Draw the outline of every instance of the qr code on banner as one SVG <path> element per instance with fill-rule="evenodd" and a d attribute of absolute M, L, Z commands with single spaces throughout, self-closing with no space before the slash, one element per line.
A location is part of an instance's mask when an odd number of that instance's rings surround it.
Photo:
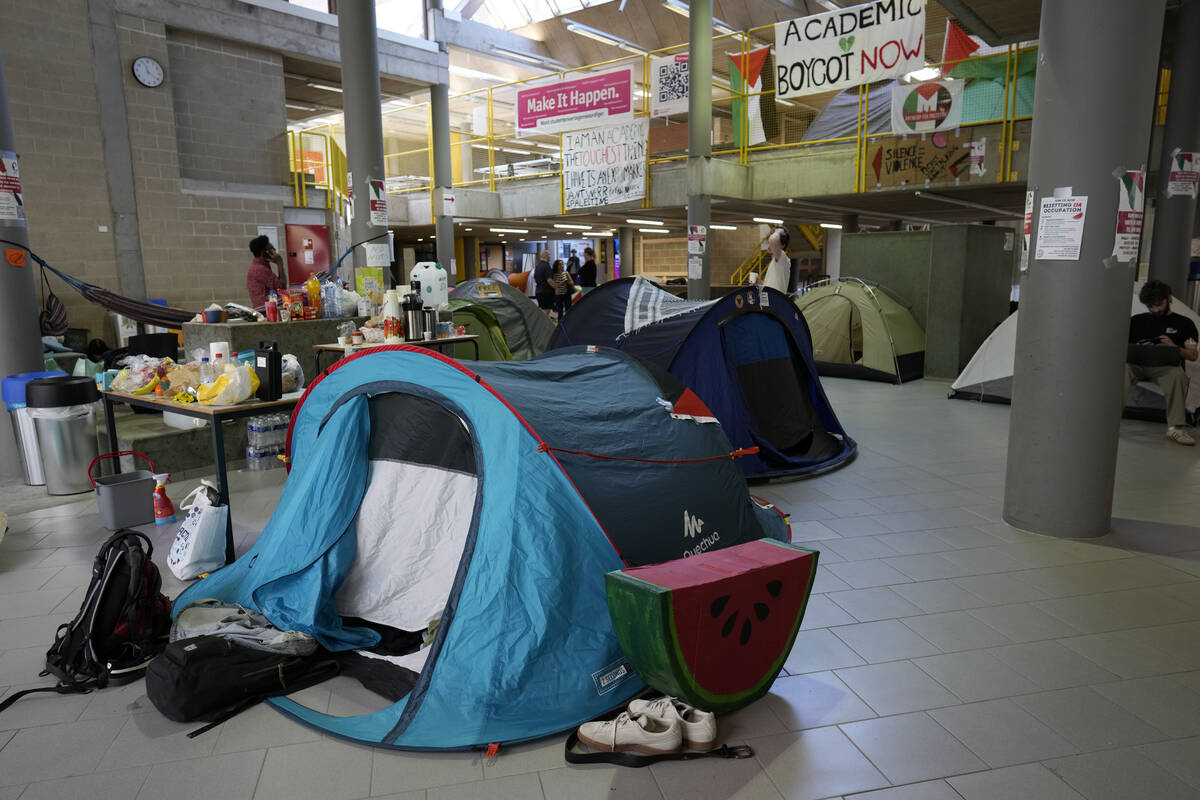
<path fill-rule="evenodd" d="M 688 97 L 688 61 L 678 61 L 658 65 L 658 102 L 663 103 L 684 99 Z"/>

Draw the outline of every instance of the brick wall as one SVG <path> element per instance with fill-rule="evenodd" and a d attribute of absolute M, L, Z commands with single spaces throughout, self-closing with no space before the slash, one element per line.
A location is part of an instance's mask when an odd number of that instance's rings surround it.
<path fill-rule="evenodd" d="M 173 103 L 181 177 L 203 180 L 261 183 L 277 182 L 278 175 L 267 155 L 287 123 L 281 99 L 284 95 L 282 60 L 280 55 L 187 32 L 169 29 L 166 34 L 171 71 L 169 85 Z"/>
<path fill-rule="evenodd" d="M 93 73 L 91 41 L 86 0 L 43 0 L 34 12 L 26 0 L 0 1 L 0 46 L 21 173 L 31 248 L 54 266 L 91 282 L 115 288 L 117 283 L 115 248 Z M 50 279 L 55 293 L 66 303 L 71 326 L 99 330 L 105 313 L 54 277 Z"/>
<path fill-rule="evenodd" d="M 707 241 L 710 255 L 710 283 L 715 284 L 728 283 L 733 272 L 744 259 L 759 248 L 760 236 L 758 225 L 739 225 L 736 231 L 710 230 Z M 636 256 L 636 272 L 657 276 L 674 277 L 685 276 L 687 271 L 687 240 L 682 237 L 663 238 L 643 235 L 638 242 Z"/>

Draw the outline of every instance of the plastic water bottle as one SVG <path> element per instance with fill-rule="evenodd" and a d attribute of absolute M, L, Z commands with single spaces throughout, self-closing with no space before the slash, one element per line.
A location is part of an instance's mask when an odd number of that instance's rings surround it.
<path fill-rule="evenodd" d="M 211 384 L 214 379 L 213 369 L 208 357 L 204 355 L 201 359 L 199 371 L 200 379 L 201 384 Z"/>

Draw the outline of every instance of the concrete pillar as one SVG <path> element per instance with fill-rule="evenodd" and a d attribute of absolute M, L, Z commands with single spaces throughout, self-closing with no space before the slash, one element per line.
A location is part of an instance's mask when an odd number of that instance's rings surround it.
<path fill-rule="evenodd" d="M 1150 255 L 1149 278 L 1161 280 L 1169 284 L 1178 298 L 1184 297 L 1187 283 L 1192 231 L 1196 215 L 1197 198 L 1182 193 L 1168 198 L 1167 191 L 1174 151 L 1200 152 L 1200 103 L 1196 100 L 1200 92 L 1200 49 L 1195 44 L 1200 36 L 1200 0 L 1183 0 L 1176 19 L 1176 40 L 1172 61 L 1167 113 L 1165 121 Z"/>
<path fill-rule="evenodd" d="M 859 218 L 857 214 L 850 213 L 852 214 L 844 214 L 841 221 L 843 233 L 859 233 Z"/>
<path fill-rule="evenodd" d="M 630 227 L 621 227 L 618 229 L 621 275 L 623 277 L 630 277 L 634 275 L 635 268 L 634 261 L 634 252 L 633 229 Z"/>
<path fill-rule="evenodd" d="M 439 83 L 431 86 L 431 104 L 430 108 L 433 138 L 432 142 L 434 166 L 433 185 L 444 192 L 452 190 L 452 179 L 448 85 Z M 453 216 L 443 214 L 443 204 L 438 202 L 440 193 L 435 192 L 435 208 L 436 250 L 437 260 L 447 271 L 450 287 L 456 283 L 456 269 L 452 266 L 455 250 Z M 439 43 L 444 49 L 444 43 Z"/>
<path fill-rule="evenodd" d="M 841 259 L 842 230 L 825 228 L 824 232 L 825 236 L 825 245 L 823 254 L 823 271 L 830 279 L 835 280 L 840 277 Z"/>
<path fill-rule="evenodd" d="M 8 241 L 0 243 L 7 256 L 0 264 L 0 269 L 4 274 L 4 291 L 0 293 L 0 373 L 0 379 L 13 374 L 40 370 L 43 364 L 37 301 L 34 285 L 35 262 L 22 251 L 28 244 L 26 221 L 22 207 L 20 219 L 0 219 L 0 238 Z M 23 474 L 20 459 L 10 423 L 6 419 L 0 425 L 0 478 L 17 478 Z M 6 159 L 14 157 L 16 153 L 15 138 L 10 115 L 4 71 L 0 63 L 0 150 Z M 7 255 L 13 251 L 12 260 L 18 260 L 18 254 L 23 254 L 25 266 L 14 266 Z"/>
<path fill-rule="evenodd" d="M 380 80 L 379 76 L 377 34 L 374 4 L 365 2 L 342 2 L 338 7 L 340 56 L 342 64 L 343 104 L 346 134 L 346 159 L 353 181 L 354 217 L 351 223 L 351 242 L 356 243 L 367 241 L 374 245 L 387 245 L 387 225 L 372 224 L 370 208 L 372 196 L 369 180 L 386 181 L 382 132 Z M 372 248 L 357 247 L 352 257 L 355 268 L 382 267 L 385 288 L 391 286 L 391 256 L 386 247 Z"/>
<path fill-rule="evenodd" d="M 706 232 L 711 222 L 711 198 L 702 192 L 702 178 L 711 156 L 712 128 L 712 0 L 694 0 L 690 3 L 689 26 L 689 101 L 688 206 L 687 221 L 689 228 L 702 225 Z M 688 299 L 709 300 L 711 283 L 709 249 L 706 245 L 700 255 L 688 254 Z M 699 268 L 695 269 L 697 259 Z"/>
<path fill-rule="evenodd" d="M 1068 538 L 1101 536 L 1109 531 L 1123 388 L 1123 368 L 1135 262 L 1116 262 L 1112 256 L 1120 185 L 1113 170 L 1141 168 L 1149 145 L 1149 125 L 1128 125 L 1112 115 L 1119 108 L 1123 119 L 1148 120 L 1153 110 L 1165 0 L 1057 0 L 1043 3 L 1028 182 L 1034 196 L 1030 264 L 1021 289 L 1003 517 L 1010 524 L 1031 531 Z M 1088 198 L 1078 261 L 1037 258 L 1041 200 L 1059 189 Z M 1082 138 L 1064 135 L 1066 131 L 1088 131 Z"/>

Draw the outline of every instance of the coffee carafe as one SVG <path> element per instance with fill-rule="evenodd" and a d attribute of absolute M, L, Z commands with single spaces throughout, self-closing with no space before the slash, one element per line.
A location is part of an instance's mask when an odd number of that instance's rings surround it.
<path fill-rule="evenodd" d="M 402 306 L 405 317 L 405 340 L 409 342 L 422 341 L 424 337 L 423 315 L 422 311 L 423 305 L 419 281 L 413 281 L 411 285 L 412 290 L 405 298 Z"/>

